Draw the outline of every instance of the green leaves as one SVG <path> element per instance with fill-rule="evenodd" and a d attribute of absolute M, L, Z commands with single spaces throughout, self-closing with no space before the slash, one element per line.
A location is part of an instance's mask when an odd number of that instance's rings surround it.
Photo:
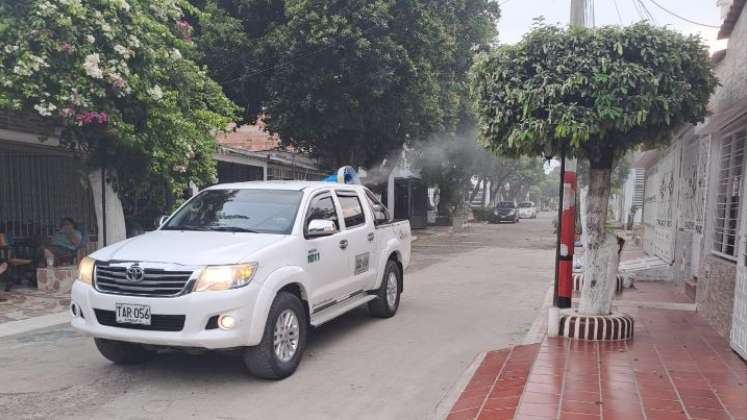
<path fill-rule="evenodd" d="M 176 0 L 113 0 L 105 2 L 92 2 L 27 0 L 23 2 L 0 2 L 1 29 L 0 36 L 0 108 L 36 112 L 62 124 L 61 139 L 70 146 L 90 150 L 91 165 L 96 166 L 105 161 L 119 176 L 117 180 L 120 193 L 126 195 L 148 183 L 162 183 L 179 192 L 191 181 L 200 184 L 208 183 L 215 171 L 212 156 L 215 132 L 225 128 L 237 110 L 220 89 L 190 57 L 195 53 L 188 37 L 192 27 L 182 19 L 182 11 Z"/>
<path fill-rule="evenodd" d="M 638 24 L 627 27 L 575 28 L 566 30 L 553 26 L 538 26 L 516 45 L 500 47 L 477 58 L 470 74 L 470 88 L 481 129 L 482 141 L 501 153 L 536 155 L 543 153 L 557 154 L 564 143 L 572 155 L 605 160 L 641 143 L 651 144 L 666 138 L 660 133 L 670 131 L 682 123 L 697 123 L 703 119 L 709 97 L 717 83 L 712 71 L 706 48 L 700 39 L 644 24 Z"/>
<path fill-rule="evenodd" d="M 475 48 L 486 48 L 494 37 L 498 9 L 496 0 L 403 1 L 385 0 L 224 0 L 206 2 L 214 17 L 202 24 L 202 35 L 196 39 L 204 62 L 232 100 L 244 108 L 244 118 L 251 121 L 261 112 L 266 118 L 267 127 L 293 146 L 314 152 L 324 158 L 326 165 L 374 163 L 405 142 L 425 138 L 433 132 L 456 129 L 469 113 L 466 78 Z"/>

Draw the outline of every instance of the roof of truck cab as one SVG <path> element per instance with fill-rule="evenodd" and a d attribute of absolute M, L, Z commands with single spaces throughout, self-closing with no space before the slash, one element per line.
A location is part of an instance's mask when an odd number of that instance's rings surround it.
<path fill-rule="evenodd" d="M 301 191 L 306 189 L 358 187 L 363 187 L 362 185 L 348 184 L 342 184 L 330 182 L 312 181 L 251 181 L 245 182 L 217 184 L 206 189 L 257 189 Z"/>

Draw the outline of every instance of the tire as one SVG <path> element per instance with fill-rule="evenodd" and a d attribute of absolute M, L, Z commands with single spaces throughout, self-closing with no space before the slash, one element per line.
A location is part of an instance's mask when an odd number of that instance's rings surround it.
<path fill-rule="evenodd" d="M 368 303 L 368 308 L 371 315 L 378 318 L 392 318 L 396 313 L 399 306 L 403 280 L 401 271 L 398 264 L 393 260 L 389 260 L 386 265 L 381 285 L 376 292 L 376 298 Z M 396 289 L 393 294 L 388 295 L 388 290 L 392 291 L 390 285 L 393 281 L 397 283 L 395 285 Z"/>
<path fill-rule="evenodd" d="M 252 375 L 259 378 L 276 380 L 286 378 L 295 372 L 301 360 L 305 347 L 307 335 L 308 322 L 303 304 L 296 295 L 286 292 L 280 292 L 271 305 L 262 340 L 259 345 L 247 348 L 243 353 L 244 364 Z M 288 341 L 276 352 L 274 343 L 276 328 L 282 328 L 283 321 L 278 322 L 281 317 L 292 326 L 285 328 L 292 328 L 282 333 Z M 295 336 L 295 349 L 289 348 Z M 295 323 L 291 318 L 295 316 Z"/>
<path fill-rule="evenodd" d="M 129 365 L 143 363 L 152 359 L 156 355 L 155 351 L 146 349 L 143 345 L 139 344 L 98 338 L 94 338 L 95 344 L 102 356 L 116 364 L 125 365 Z"/>

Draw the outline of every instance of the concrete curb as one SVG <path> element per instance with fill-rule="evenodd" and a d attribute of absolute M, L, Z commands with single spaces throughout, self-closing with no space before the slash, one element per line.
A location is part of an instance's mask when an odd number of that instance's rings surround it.
<path fill-rule="evenodd" d="M 71 319 L 71 315 L 69 311 L 64 311 L 56 313 L 15 321 L 11 321 L 0 324 L 0 337 L 5 337 L 24 333 L 57 325 L 69 323 Z"/>
<path fill-rule="evenodd" d="M 521 345 L 541 343 L 547 334 L 548 311 L 553 302 L 554 285 L 552 282 L 547 290 L 543 304 L 532 325 L 522 341 Z"/>
<path fill-rule="evenodd" d="M 456 381 L 442 397 L 436 405 L 433 419 L 440 420 L 446 419 L 450 413 L 453 406 L 455 404 L 462 392 L 469 382 L 477 369 L 481 364 L 488 352 L 482 352 L 477 355 Z"/>

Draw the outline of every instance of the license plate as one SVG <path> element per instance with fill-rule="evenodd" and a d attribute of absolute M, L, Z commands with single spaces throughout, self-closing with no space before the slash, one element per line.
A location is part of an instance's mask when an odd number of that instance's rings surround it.
<path fill-rule="evenodd" d="M 136 304 L 116 303 L 116 323 L 124 323 L 148 325 L 151 325 L 151 311 L 149 305 Z"/>

